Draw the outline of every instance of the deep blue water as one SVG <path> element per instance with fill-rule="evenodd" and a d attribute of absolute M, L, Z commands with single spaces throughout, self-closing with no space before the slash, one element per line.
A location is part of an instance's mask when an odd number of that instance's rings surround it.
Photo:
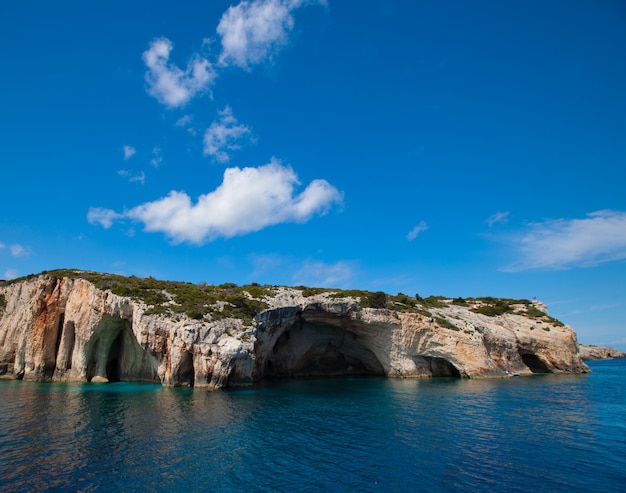
<path fill-rule="evenodd" d="M 0 491 L 281 491 L 285 492 L 342 491 L 460 491 L 521 492 L 626 491 L 626 359 L 590 363 L 593 374 L 565 376 L 550 375 L 492 380 L 341 378 L 280 381 L 253 388 L 224 391 L 163 388 L 157 385 L 121 383 L 111 384 L 41 384 L 0 380 Z"/>

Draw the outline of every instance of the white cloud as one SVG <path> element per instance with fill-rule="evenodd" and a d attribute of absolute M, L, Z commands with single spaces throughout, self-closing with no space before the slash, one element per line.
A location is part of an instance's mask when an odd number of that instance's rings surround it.
<path fill-rule="evenodd" d="M 4 249 L 6 245 L 4 243 L 0 242 L 0 249 Z"/>
<path fill-rule="evenodd" d="M 496 224 L 500 223 L 504 224 L 504 223 L 508 222 L 509 213 L 508 211 L 504 212 L 502 212 L 498 211 L 487 219 L 485 222 L 487 223 L 489 227 L 491 227 Z"/>
<path fill-rule="evenodd" d="M 153 155 L 152 159 L 150 160 L 150 164 L 156 168 L 158 168 L 163 162 L 163 158 L 161 149 L 158 147 L 154 147 L 152 151 L 152 155 Z"/>
<path fill-rule="evenodd" d="M 148 69 L 145 78 L 148 85 L 148 93 L 154 97 L 161 103 L 171 108 L 184 106 L 189 100 L 197 94 L 207 90 L 216 78 L 216 74 L 210 62 L 196 54 L 189 61 L 184 71 L 175 65 L 169 62 L 170 53 L 173 47 L 171 41 L 166 38 L 160 38 L 152 41 L 148 49 L 143 53 L 142 57 Z"/>
<path fill-rule="evenodd" d="M 88 210 L 87 218 L 90 224 L 99 224 L 106 229 L 108 229 L 112 226 L 113 222 L 123 217 L 123 215 L 119 214 L 112 210 L 104 208 L 95 208 L 93 207 Z"/>
<path fill-rule="evenodd" d="M 27 255 L 27 252 L 22 245 L 18 244 L 12 244 L 10 248 L 11 255 L 15 256 L 16 257 L 23 256 Z"/>
<path fill-rule="evenodd" d="M 214 121 L 206 131 L 204 135 L 204 155 L 213 156 L 219 163 L 226 163 L 231 159 L 227 151 L 240 149 L 240 147 L 237 143 L 238 140 L 250 135 L 251 131 L 247 126 L 238 124 L 237 119 L 233 116 L 232 109 L 227 105 L 224 110 L 220 111 L 220 121 Z"/>
<path fill-rule="evenodd" d="M 626 259 L 626 212 L 606 210 L 589 213 L 586 218 L 569 220 L 559 219 L 530 224 L 528 230 L 515 243 L 519 250 L 520 260 L 504 269 L 510 271 L 521 271 L 529 269 L 567 269 L 577 267 L 588 267 L 611 261 Z"/>
<path fill-rule="evenodd" d="M 123 148 L 124 158 L 124 160 L 126 160 L 130 158 L 134 155 L 136 154 L 136 149 L 133 147 L 129 145 L 125 145 Z"/>
<path fill-rule="evenodd" d="M 228 238 L 260 230 L 271 225 L 288 222 L 305 222 L 317 214 L 324 214 L 333 204 L 342 202 L 342 194 L 325 180 L 313 180 L 300 195 L 294 195 L 294 187 L 299 183 L 292 169 L 282 166 L 279 161 L 273 159 L 269 164 L 256 168 L 229 168 L 225 170 L 223 182 L 215 191 L 200 196 L 195 205 L 185 192 L 172 191 L 166 197 L 140 205 L 121 214 L 108 209 L 98 208 L 89 209 L 88 220 L 93 224 L 98 223 L 107 228 L 117 219 L 127 218 L 143 223 L 147 232 L 163 232 L 176 243 L 185 242 L 200 244 L 221 237 Z"/>
<path fill-rule="evenodd" d="M 127 178 L 130 183 L 134 182 L 138 182 L 142 184 L 145 184 L 145 173 L 142 171 L 135 174 L 127 170 L 118 170 L 118 175 Z"/>
<path fill-rule="evenodd" d="M 257 64 L 269 59 L 288 43 L 288 35 L 295 23 L 291 12 L 305 3 L 312 3 L 325 4 L 325 1 L 285 0 L 253 0 L 251 1 L 242 1 L 238 5 L 232 6 L 224 13 L 217 28 L 217 33 L 221 36 L 222 52 L 218 61 L 223 65 L 234 65 L 248 70 L 251 65 Z"/>
<path fill-rule="evenodd" d="M 323 262 L 306 262 L 303 267 L 294 274 L 293 279 L 295 285 L 332 287 L 341 287 L 346 285 L 351 279 L 353 275 L 353 269 L 347 262 L 338 262 L 334 264 L 327 264 Z"/>
<path fill-rule="evenodd" d="M 423 221 L 419 221 L 421 222 L 413 228 L 407 235 L 406 238 L 410 241 L 414 240 L 420 233 L 429 229 L 428 225 Z"/>
<path fill-rule="evenodd" d="M 185 127 L 189 125 L 192 121 L 194 116 L 190 115 L 184 115 L 176 121 L 175 125 L 181 127 Z"/>
<path fill-rule="evenodd" d="M 18 273 L 17 270 L 13 269 L 9 269 L 4 272 L 4 279 L 9 280 L 10 280 L 14 279 L 18 277 Z"/>

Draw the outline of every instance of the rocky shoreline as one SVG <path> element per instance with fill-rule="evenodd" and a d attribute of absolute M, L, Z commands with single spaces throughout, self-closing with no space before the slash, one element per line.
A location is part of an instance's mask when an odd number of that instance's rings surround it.
<path fill-rule="evenodd" d="M 38 381 L 78 381 L 83 382 L 136 381 L 160 382 L 164 385 L 215 388 L 250 384 L 266 377 L 294 377 L 324 375 L 373 375 L 420 378 L 429 377 L 489 378 L 506 377 L 510 369 L 523 376 L 535 373 L 589 373 L 581 356 L 574 329 L 550 317 L 541 302 L 485 299 L 467 300 L 438 298 L 434 300 L 409 299 L 405 296 L 387 297 L 381 293 L 382 303 L 371 294 L 356 296 L 337 290 L 310 290 L 306 288 L 273 287 L 264 290 L 257 286 L 228 288 L 238 294 L 205 303 L 193 318 L 181 310 L 182 296 L 174 297 L 166 287 L 147 291 L 143 300 L 136 295 L 122 296 L 97 286 L 76 270 L 67 275 L 44 274 L 0 285 L 0 373 L 2 377 Z M 237 315 L 254 306 L 253 316 Z"/>

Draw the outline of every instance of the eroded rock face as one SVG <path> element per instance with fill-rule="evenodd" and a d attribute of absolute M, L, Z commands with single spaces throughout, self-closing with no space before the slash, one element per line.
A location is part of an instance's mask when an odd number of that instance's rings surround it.
<path fill-rule="evenodd" d="M 579 354 L 583 360 L 601 360 L 619 358 L 625 358 L 626 354 L 615 349 L 610 347 L 597 346 L 585 345 L 579 345 Z"/>
<path fill-rule="evenodd" d="M 538 372 L 588 372 L 579 355 L 575 332 L 569 326 L 541 326 L 537 320 L 514 314 L 489 317 L 455 305 L 432 309 L 432 316 L 384 309 L 360 309 L 357 298 L 332 298 L 325 294 L 304 298 L 298 289 L 280 288 L 272 299 L 266 299 L 271 308 L 258 315 L 251 326 L 244 325 L 242 320 L 196 321 L 183 316 L 146 315 L 146 304 L 101 290 L 83 279 L 59 279 L 40 276 L 31 280 L 0 286 L 6 305 L 0 312 L 0 376 L 41 381 L 141 381 L 160 382 L 165 385 L 217 388 L 251 383 L 268 376 L 289 377 L 316 375 L 379 375 L 403 377 L 503 377 L 510 368 L 523 375 Z"/>

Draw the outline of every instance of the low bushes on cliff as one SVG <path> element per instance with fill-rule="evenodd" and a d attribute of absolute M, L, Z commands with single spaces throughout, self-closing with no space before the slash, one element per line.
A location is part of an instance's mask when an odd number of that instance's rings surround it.
<path fill-rule="evenodd" d="M 238 318 L 251 323 L 253 316 L 269 307 L 261 298 L 266 295 L 271 296 L 275 291 L 274 287 L 260 285 L 256 283 L 240 287 L 232 283 L 227 283 L 220 285 L 210 285 L 205 283 L 195 284 L 183 282 L 157 280 L 151 277 L 141 278 L 134 276 L 126 277 L 118 275 L 66 269 L 46 272 L 42 273 L 57 278 L 81 278 L 90 282 L 100 289 L 108 290 L 117 295 L 131 298 L 144 303 L 149 307 L 145 314 L 169 314 L 184 313 L 190 318 L 200 320 L 209 315 L 211 319 Z"/>
<path fill-rule="evenodd" d="M 270 307 L 266 300 L 275 296 L 277 292 L 277 287 L 254 283 L 242 286 L 231 283 L 218 285 L 158 280 L 151 277 L 142 278 L 68 269 L 45 272 L 41 274 L 59 278 L 82 278 L 103 290 L 108 290 L 117 295 L 131 298 L 145 303 L 148 307 L 145 313 L 169 315 L 184 314 L 189 318 L 201 320 L 207 317 L 213 320 L 228 318 L 242 319 L 246 323 L 251 323 L 254 316 Z M 564 324 L 545 313 L 529 300 L 486 297 L 478 298 L 447 298 L 443 296 L 430 296 L 423 298 L 417 293 L 413 298 L 401 292 L 395 295 L 389 295 L 381 291 L 351 290 L 297 286 L 303 297 L 309 297 L 327 293 L 328 298 L 359 298 L 361 308 L 375 308 L 417 313 L 434 319 L 439 309 L 444 309 L 453 305 L 466 307 L 477 313 L 491 317 L 495 317 L 510 313 L 536 319 L 538 323 L 546 323 L 556 327 Z M 458 328 L 444 319 L 438 319 L 439 324 L 457 330 Z M 0 294 L 0 310 L 6 309 L 6 301 Z M 35 276 L 31 275 L 8 282 L 18 282 Z"/>

